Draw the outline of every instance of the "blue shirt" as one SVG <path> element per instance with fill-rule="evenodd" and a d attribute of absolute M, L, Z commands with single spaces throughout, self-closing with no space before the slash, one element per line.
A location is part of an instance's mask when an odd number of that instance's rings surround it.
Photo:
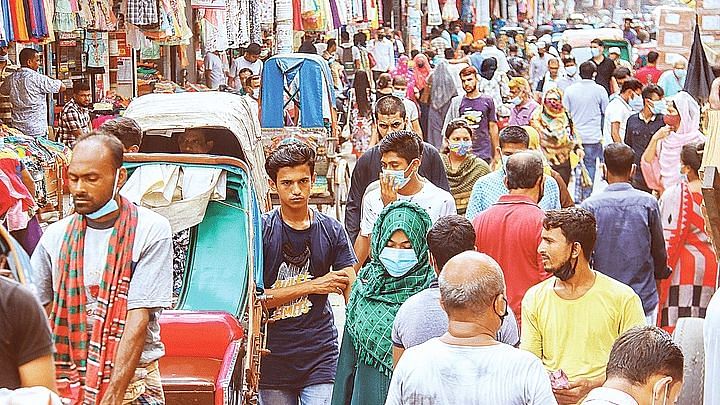
<path fill-rule="evenodd" d="M 475 217 L 480 213 L 490 208 L 493 204 L 497 203 L 501 196 L 510 193 L 504 183 L 505 171 L 501 169 L 480 178 L 473 187 L 466 211 L 466 218 L 472 222 Z M 544 194 L 538 205 L 544 210 L 561 209 L 559 187 L 555 179 L 549 176 L 545 176 L 544 189 Z"/>
<path fill-rule="evenodd" d="M 567 109 L 572 119 L 577 133 L 580 137 L 583 144 L 591 144 L 600 143 L 603 137 L 602 131 L 604 114 L 609 101 L 607 92 L 604 88 L 590 79 L 583 79 L 567 87 L 563 100 L 563 104 Z"/>
<path fill-rule="evenodd" d="M 598 231 L 593 257 L 593 268 L 631 287 L 641 299 L 646 314 L 652 312 L 659 303 L 655 280 L 667 278 L 670 273 L 667 263 L 667 256 L 657 200 L 650 194 L 633 188 L 628 182 L 610 184 L 603 192 L 592 196 L 584 201 L 581 206 L 593 213 L 596 219 Z"/>

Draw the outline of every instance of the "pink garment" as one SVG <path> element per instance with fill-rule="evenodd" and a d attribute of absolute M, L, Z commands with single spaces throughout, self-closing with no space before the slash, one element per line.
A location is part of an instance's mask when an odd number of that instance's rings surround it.
<path fill-rule="evenodd" d="M 413 76 L 414 87 L 421 91 L 426 87 L 428 77 L 432 72 L 428 58 L 423 54 L 417 54 L 413 60 L 414 63 Z"/>
<path fill-rule="evenodd" d="M 409 80 L 412 76 L 408 66 L 409 58 L 404 55 L 398 58 L 397 64 L 394 69 L 390 71 L 392 78 L 399 77 L 404 77 Z"/>

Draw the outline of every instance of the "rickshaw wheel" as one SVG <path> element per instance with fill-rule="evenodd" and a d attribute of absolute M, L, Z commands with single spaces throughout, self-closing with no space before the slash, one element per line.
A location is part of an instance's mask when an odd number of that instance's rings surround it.
<path fill-rule="evenodd" d="M 346 159 L 340 159 L 338 163 L 338 170 L 335 182 L 335 201 L 336 219 L 342 222 L 344 218 L 345 208 L 349 192 L 351 178 L 349 165 Z"/>

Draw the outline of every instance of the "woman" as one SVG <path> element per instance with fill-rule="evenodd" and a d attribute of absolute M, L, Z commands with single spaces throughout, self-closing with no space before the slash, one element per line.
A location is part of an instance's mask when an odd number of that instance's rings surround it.
<path fill-rule="evenodd" d="M 350 99 L 354 101 L 352 108 L 349 131 L 351 135 L 350 138 L 353 144 L 354 153 L 359 157 L 368 149 L 372 135 L 372 115 L 370 82 L 366 71 L 358 71 L 355 75 L 353 87 L 350 91 Z"/>
<path fill-rule="evenodd" d="M 423 134 L 428 134 L 428 116 L 430 93 L 428 84 L 428 78 L 432 71 L 428 58 L 423 54 L 417 54 L 413 60 L 414 64 L 413 75 L 408 92 L 411 100 L 418 102 L 420 113 L 420 123 Z"/>
<path fill-rule="evenodd" d="M 332 399 L 332 405 L 376 405 L 385 403 L 393 367 L 391 332 L 394 318 L 401 304 L 414 294 L 428 287 L 435 276 L 429 261 L 426 235 L 431 226 L 431 220 L 426 211 L 415 204 L 407 201 L 398 201 L 386 207 L 379 216 L 372 232 L 371 262 L 362 268 L 354 285 L 347 307 L 347 315 L 338 364 Z"/>
<path fill-rule="evenodd" d="M 568 113 L 565 109 L 562 102 L 563 92 L 557 88 L 552 88 L 544 95 L 541 108 L 537 108 L 531 118 L 530 125 L 540 134 L 540 147 L 552 169 L 559 173 L 566 184 L 570 184 L 571 170 L 571 153 L 580 151 L 582 147 L 574 132 L 573 125 Z"/>
<path fill-rule="evenodd" d="M 464 119 L 460 118 L 450 122 L 445 132 L 445 138 L 447 145 L 447 152 L 441 155 L 446 170 L 451 192 L 455 200 L 457 211 L 459 215 L 464 215 L 466 210 L 469 198 L 474 185 L 477 180 L 490 172 L 490 166 L 482 159 L 478 158 L 470 152 L 472 145 L 472 129 Z"/>
<path fill-rule="evenodd" d="M 390 73 L 393 78 L 401 76 L 406 78 L 409 83 L 412 77 L 412 73 L 409 66 L 409 57 L 403 55 L 398 58 L 396 67 L 391 69 Z"/>
<path fill-rule="evenodd" d="M 656 132 L 651 139 L 641 159 L 641 168 L 648 187 L 661 193 L 665 190 L 672 187 L 680 182 L 680 154 L 683 146 L 690 143 L 705 142 L 705 136 L 699 131 L 700 117 L 700 108 L 696 101 L 687 93 L 683 91 L 677 94 L 667 106 L 667 113 L 663 117 L 665 125 Z"/>
<path fill-rule="evenodd" d="M 680 316 L 687 316 L 704 318 L 709 302 L 715 290 L 717 275 L 717 259 L 712 248 L 710 240 L 705 230 L 705 221 L 701 210 L 703 199 L 701 192 L 701 181 L 698 174 L 702 159 L 697 149 L 703 147 L 693 143 L 684 145 L 680 155 L 682 165 L 680 170 L 686 178 L 666 191 L 660 199 L 660 206 L 663 229 L 668 255 L 668 265 L 673 269 L 671 277 L 660 282 L 659 325 L 672 333 Z"/>
<path fill-rule="evenodd" d="M 392 76 L 388 73 L 383 73 L 378 76 L 376 88 L 377 97 L 378 99 L 383 96 L 390 95 L 393 93 L 392 80 Z"/>
<path fill-rule="evenodd" d="M 503 105 L 503 97 L 507 97 L 509 94 L 508 80 L 505 74 L 497 70 L 497 60 L 493 57 L 488 57 L 482 61 L 479 77 L 478 88 L 480 92 L 492 98 L 495 104 L 496 108 Z"/>
<path fill-rule="evenodd" d="M 428 121 L 428 131 L 425 139 L 439 150 L 442 146 L 443 138 L 442 132 L 444 125 L 444 121 L 452 99 L 458 92 L 447 61 L 443 61 L 438 64 L 429 77 L 427 85 L 431 87 L 428 92 L 430 96 L 429 102 Z"/>

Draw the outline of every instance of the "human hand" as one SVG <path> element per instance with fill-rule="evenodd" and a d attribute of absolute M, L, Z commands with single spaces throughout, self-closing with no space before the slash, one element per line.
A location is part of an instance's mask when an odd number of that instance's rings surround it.
<path fill-rule="evenodd" d="M 657 141 L 661 140 L 665 138 L 669 135 L 672 130 L 671 126 L 666 125 L 662 127 L 653 135 L 653 138 Z"/>
<path fill-rule="evenodd" d="M 576 154 L 580 160 L 583 160 L 585 156 L 585 153 L 583 148 L 579 148 L 576 150 Z"/>
<path fill-rule="evenodd" d="M 314 294 L 326 294 L 335 293 L 342 294 L 349 282 L 349 277 L 345 271 L 329 271 L 327 274 L 312 281 L 314 288 Z"/>
<path fill-rule="evenodd" d="M 578 403 L 591 391 L 594 386 L 591 380 L 585 379 L 579 379 L 569 382 L 569 387 L 565 389 L 553 389 L 553 392 L 557 400 L 560 405 L 573 405 Z"/>
<path fill-rule="evenodd" d="M 394 202 L 398 199 L 397 192 L 397 188 L 394 176 L 387 176 L 381 173 L 380 176 L 380 185 L 381 197 L 384 207 Z"/>

